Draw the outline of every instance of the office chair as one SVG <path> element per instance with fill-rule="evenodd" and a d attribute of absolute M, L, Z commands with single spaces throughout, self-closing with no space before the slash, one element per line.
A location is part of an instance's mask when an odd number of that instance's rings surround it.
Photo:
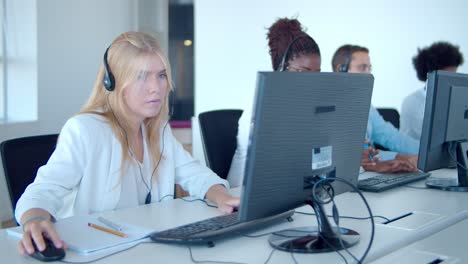
<path fill-rule="evenodd" d="M 400 125 L 400 116 L 398 110 L 397 110 L 393 108 L 377 108 L 377 110 L 384 120 L 389 122 L 395 127 L 398 129 L 399 129 Z M 385 150 L 383 151 L 387 151 L 390 150 L 384 147 L 379 144 L 375 144 L 376 149 Z"/>
<path fill-rule="evenodd" d="M 243 111 L 236 109 L 230 110 L 219 110 L 204 112 L 199 114 L 199 122 L 205 157 L 207 166 L 223 179 L 226 179 L 228 174 L 237 144 L 238 121 Z"/>
<path fill-rule="evenodd" d="M 398 110 L 397 110 L 393 108 L 377 108 L 377 110 L 383 118 L 386 122 L 387 121 L 391 123 L 398 129 L 400 128 L 400 116 Z"/>
<path fill-rule="evenodd" d="M 13 210 L 14 211 L 17 202 L 20 197 L 28 185 L 34 181 L 38 168 L 47 163 L 55 148 L 58 136 L 58 134 L 51 134 L 49 135 L 45 135 L 26 137 L 7 140 L 0 144 L 0 149 L 5 177 Z"/>

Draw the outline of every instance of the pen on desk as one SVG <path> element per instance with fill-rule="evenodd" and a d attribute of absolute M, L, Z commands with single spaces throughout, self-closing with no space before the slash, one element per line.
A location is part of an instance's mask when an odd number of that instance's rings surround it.
<path fill-rule="evenodd" d="M 88 226 L 102 231 L 105 232 L 122 237 L 126 237 L 128 236 L 123 233 L 104 227 L 91 223 L 88 223 Z"/>
<path fill-rule="evenodd" d="M 432 261 L 427 264 L 437 264 L 445 262 L 444 261 L 444 259 L 438 258 L 436 259 L 435 259 Z"/>
<path fill-rule="evenodd" d="M 370 145 L 366 143 L 364 144 L 363 145 L 363 149 L 365 149 L 369 148 Z M 368 156 L 371 161 L 372 161 L 374 157 L 373 156 L 369 154 L 369 156 Z"/>
<path fill-rule="evenodd" d="M 117 223 L 114 222 L 110 220 L 100 216 L 100 217 L 96 218 L 99 219 L 97 220 L 104 224 L 108 226 L 117 231 L 122 231 L 122 226 Z"/>
<path fill-rule="evenodd" d="M 388 224 L 392 222 L 396 221 L 409 216 L 413 214 L 413 212 L 408 212 L 410 213 L 407 213 L 403 215 L 397 217 L 384 222 L 381 224 Z"/>

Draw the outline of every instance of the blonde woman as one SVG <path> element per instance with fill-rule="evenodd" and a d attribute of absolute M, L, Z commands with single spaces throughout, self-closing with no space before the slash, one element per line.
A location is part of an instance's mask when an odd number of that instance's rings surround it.
<path fill-rule="evenodd" d="M 35 251 L 33 241 L 41 252 L 45 247 L 44 236 L 51 240 L 55 247 L 61 248 L 65 246 L 54 229 L 52 220 L 79 214 L 87 214 L 157 202 L 164 197 L 174 195 L 174 184 L 179 184 L 192 195 L 202 198 L 206 198 L 216 203 L 221 211 L 229 213 L 239 204 L 239 199 L 231 196 L 227 191 L 228 183 L 194 160 L 175 139 L 168 124 L 169 113 L 168 95 L 172 88 L 170 67 L 155 38 L 147 34 L 135 32 L 126 32 L 117 37 L 106 51 L 91 96 L 80 112 L 68 120 L 62 129 L 54 152 L 46 165 L 39 169 L 35 181 L 29 185 L 17 203 L 15 216 L 25 232 L 18 248 L 22 254 L 31 254 Z"/>

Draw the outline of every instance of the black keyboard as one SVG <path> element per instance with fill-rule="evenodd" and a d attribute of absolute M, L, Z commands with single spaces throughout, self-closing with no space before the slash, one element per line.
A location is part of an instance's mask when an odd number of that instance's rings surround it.
<path fill-rule="evenodd" d="M 226 215 L 219 216 L 188 224 L 174 228 L 154 233 L 150 235 L 151 239 L 156 242 L 169 243 L 184 243 L 188 244 L 195 243 L 210 243 L 217 239 L 224 237 L 227 235 L 233 235 L 242 233 L 253 228 L 264 228 L 266 224 L 270 224 L 281 219 L 285 219 L 289 217 L 293 214 L 293 211 L 289 211 L 278 215 L 251 221 L 239 221 L 238 212 Z"/>
<path fill-rule="evenodd" d="M 232 214 L 215 217 L 200 221 L 192 223 L 158 233 L 158 237 L 179 238 L 185 238 L 190 237 L 203 232 L 213 230 L 217 230 L 231 226 L 238 223 L 238 213 L 232 213 Z"/>
<path fill-rule="evenodd" d="M 423 179 L 428 177 L 431 173 L 421 172 L 413 172 L 409 173 L 382 174 L 358 181 L 358 187 L 360 190 L 372 192 L 379 192 L 383 191 L 400 186 L 405 184 Z"/>

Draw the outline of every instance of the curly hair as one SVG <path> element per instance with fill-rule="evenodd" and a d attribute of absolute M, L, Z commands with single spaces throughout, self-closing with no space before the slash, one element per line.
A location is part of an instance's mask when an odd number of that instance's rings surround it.
<path fill-rule="evenodd" d="M 441 42 L 434 42 L 431 46 L 420 49 L 418 47 L 418 53 L 414 56 L 412 60 L 417 74 L 418 79 L 425 82 L 427 78 L 427 74 L 435 70 L 440 70 L 449 67 L 457 67 L 463 64 L 463 56 L 458 47 L 448 42 L 439 41 Z"/>
<path fill-rule="evenodd" d="M 316 54 L 320 56 L 320 50 L 316 42 L 306 33 L 301 24 L 297 19 L 279 18 L 268 30 L 267 36 L 270 56 L 271 56 L 272 66 L 274 70 L 278 70 L 283 56 L 289 44 L 298 37 L 302 35 L 307 37 L 298 39 L 292 44 L 286 58 L 286 64 L 289 60 L 305 54 Z"/>

